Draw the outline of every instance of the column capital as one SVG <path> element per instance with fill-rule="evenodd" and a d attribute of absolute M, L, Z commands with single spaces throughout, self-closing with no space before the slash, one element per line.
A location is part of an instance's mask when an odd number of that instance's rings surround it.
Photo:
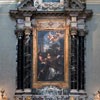
<path fill-rule="evenodd" d="M 81 29 L 80 31 L 79 29 L 78 35 L 81 36 L 85 36 L 87 33 L 85 30 Z"/>
<path fill-rule="evenodd" d="M 24 32 L 25 35 L 30 35 L 32 30 L 30 28 L 26 28 Z"/>
<path fill-rule="evenodd" d="M 77 28 L 73 28 L 75 27 L 71 28 L 70 33 L 72 35 L 77 35 Z"/>
<path fill-rule="evenodd" d="M 19 37 L 21 39 L 23 35 L 23 30 L 15 30 L 15 33 L 18 39 Z"/>

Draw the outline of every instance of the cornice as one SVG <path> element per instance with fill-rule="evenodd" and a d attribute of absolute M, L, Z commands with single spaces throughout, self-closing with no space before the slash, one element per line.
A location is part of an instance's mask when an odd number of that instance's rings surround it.
<path fill-rule="evenodd" d="M 16 4 L 16 1 L 14 0 L 0 0 L 0 4 Z"/>
<path fill-rule="evenodd" d="M 87 0 L 86 3 L 89 4 L 100 4 L 100 0 Z"/>
<path fill-rule="evenodd" d="M 16 0 L 0 0 L 0 4 L 16 4 Z M 87 0 L 86 3 L 89 4 L 100 4 L 100 0 Z"/>

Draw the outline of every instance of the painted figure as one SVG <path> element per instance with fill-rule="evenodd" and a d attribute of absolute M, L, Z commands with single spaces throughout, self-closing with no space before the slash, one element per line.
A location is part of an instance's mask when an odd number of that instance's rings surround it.
<path fill-rule="evenodd" d="M 64 31 L 40 31 L 38 34 L 38 69 L 37 67 L 38 73 L 37 73 L 38 75 L 38 81 L 63 81 L 64 79 Z"/>

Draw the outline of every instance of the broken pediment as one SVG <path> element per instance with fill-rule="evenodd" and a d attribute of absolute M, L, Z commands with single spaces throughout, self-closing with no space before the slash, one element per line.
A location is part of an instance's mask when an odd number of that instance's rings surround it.
<path fill-rule="evenodd" d="M 34 10 L 34 1 L 32 0 L 23 0 L 19 5 L 18 3 L 17 9 L 20 10 Z"/>
<path fill-rule="evenodd" d="M 70 4 L 69 4 L 72 9 L 83 9 L 87 6 L 84 5 L 86 5 L 84 1 L 83 3 L 84 0 L 71 0 Z"/>
<path fill-rule="evenodd" d="M 25 16 L 29 16 L 33 17 L 38 16 L 70 16 L 70 13 L 72 13 L 76 14 L 75 17 L 78 13 L 78 16 L 82 16 L 84 15 L 87 17 L 85 18 L 90 18 L 92 14 L 92 10 L 90 10 L 86 9 L 86 4 L 85 0 L 23 0 L 19 5 L 18 3 L 17 10 L 10 10 L 10 16 L 12 16 L 14 18 L 19 18 L 19 17 L 23 18 Z"/>

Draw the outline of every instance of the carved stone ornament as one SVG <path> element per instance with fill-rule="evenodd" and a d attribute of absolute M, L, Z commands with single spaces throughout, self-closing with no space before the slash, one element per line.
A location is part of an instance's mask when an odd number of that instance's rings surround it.
<path fill-rule="evenodd" d="M 37 20 L 37 28 L 41 29 L 46 28 L 50 29 L 55 28 L 65 28 L 65 20 L 63 19 L 58 21 L 57 19 L 53 20 L 55 19 L 46 19 L 48 20 L 43 19 L 41 20 Z"/>
<path fill-rule="evenodd" d="M 49 95 L 53 96 L 54 95 L 58 95 L 60 90 L 60 89 L 54 86 L 47 86 L 43 88 L 39 91 L 41 95 Z"/>
<path fill-rule="evenodd" d="M 41 0 L 35 0 L 34 3 L 35 8 L 36 7 L 38 11 L 43 11 L 41 10 L 48 11 L 52 11 L 61 10 L 61 12 L 64 8 L 64 0 L 60 0 L 59 2 L 44 2 Z"/>

